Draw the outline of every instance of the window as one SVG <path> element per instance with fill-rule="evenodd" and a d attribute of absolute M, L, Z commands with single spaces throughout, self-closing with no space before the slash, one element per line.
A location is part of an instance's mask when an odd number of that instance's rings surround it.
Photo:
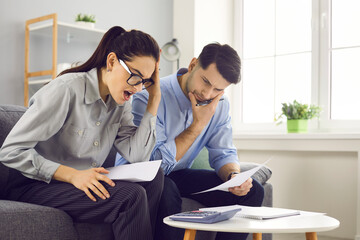
<path fill-rule="evenodd" d="M 360 9 L 360 1 L 356 0 L 332 0 L 331 13 L 331 45 L 329 51 L 331 58 L 331 108 L 330 112 L 331 119 L 354 120 L 360 120 L 360 93 L 360 70 L 359 66 L 360 52 L 360 17 L 359 13 Z"/>
<path fill-rule="evenodd" d="M 358 62 L 360 58 L 360 15 L 360 1 L 355 0 L 241 0 L 234 3 L 238 13 L 235 16 L 235 41 L 242 59 L 242 82 L 237 86 L 233 86 L 231 95 L 233 124 L 234 131 L 245 130 L 276 130 L 280 128 L 274 125 L 274 117 L 281 112 L 281 103 L 295 100 L 304 103 L 321 105 L 323 112 L 318 124 L 312 124 L 317 130 L 355 128 L 360 129 L 360 68 Z"/>

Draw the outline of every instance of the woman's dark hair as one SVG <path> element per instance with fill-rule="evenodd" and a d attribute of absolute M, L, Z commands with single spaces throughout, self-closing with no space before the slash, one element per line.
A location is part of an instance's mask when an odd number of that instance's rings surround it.
<path fill-rule="evenodd" d="M 84 64 L 65 70 L 59 74 L 59 76 L 67 73 L 80 72 L 85 72 L 89 71 L 94 68 L 99 69 L 106 66 L 107 57 L 110 52 L 114 52 L 118 58 L 124 61 L 131 61 L 132 57 L 137 56 L 152 56 L 157 62 L 159 59 L 159 47 L 157 43 L 150 35 L 138 30 L 125 31 L 122 27 L 114 26 L 105 33 L 98 46 L 94 53 L 92 55 Z"/>
<path fill-rule="evenodd" d="M 215 63 L 218 70 L 221 75 L 230 83 L 236 84 L 240 82 L 240 77 L 241 63 L 240 58 L 237 53 L 233 48 L 226 44 L 222 45 L 218 43 L 213 43 L 205 46 L 200 54 L 198 58 L 200 65 L 203 69 L 207 69 L 210 64 Z"/>

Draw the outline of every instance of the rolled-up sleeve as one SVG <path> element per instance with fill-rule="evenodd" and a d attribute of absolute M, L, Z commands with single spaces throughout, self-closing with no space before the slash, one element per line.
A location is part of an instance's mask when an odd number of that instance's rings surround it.
<path fill-rule="evenodd" d="M 140 122 L 138 127 L 135 126 L 133 122 L 133 117 L 131 113 L 131 104 L 125 104 L 124 110 L 122 115 L 123 117 L 121 120 L 117 138 L 116 139 L 114 145 L 123 158 L 132 163 L 136 162 L 149 161 L 151 153 L 156 143 L 156 133 L 155 129 L 156 121 L 156 117 L 146 111 Z"/>
<path fill-rule="evenodd" d="M 36 145 L 40 142 L 48 139 L 60 130 L 66 118 L 69 106 L 70 94 L 68 87 L 58 79 L 39 90 L 39 94 L 35 94 L 30 101 L 30 107 L 24 114 L 13 128 L 7 137 L 0 151 L 0 159 L 2 163 L 8 167 L 17 169 L 24 175 L 30 178 L 47 182 L 51 181 L 53 175 L 60 164 L 45 158 L 36 151 Z"/>
<path fill-rule="evenodd" d="M 211 167 L 218 173 L 219 169 L 226 164 L 230 163 L 234 163 L 239 164 L 237 153 L 237 151 L 232 141 L 232 134 L 231 119 L 229 114 L 224 121 L 220 122 L 217 125 L 206 146 L 209 152 L 209 162 Z"/>
<path fill-rule="evenodd" d="M 164 127 L 160 121 L 158 119 L 156 128 L 157 134 L 157 138 L 158 140 L 156 145 L 151 156 L 151 160 L 157 160 L 161 159 L 162 161 L 161 166 L 163 170 L 165 175 L 167 175 L 172 171 L 175 166 L 177 162 L 175 159 L 176 155 L 176 145 L 175 140 L 168 140 L 166 135 L 165 132 Z"/>
<path fill-rule="evenodd" d="M 156 122 L 156 134 L 157 142 L 152 152 L 150 160 L 162 160 L 161 166 L 163 169 L 165 175 L 169 174 L 175 166 L 177 162 L 175 159 L 176 155 L 176 148 L 175 139 L 168 139 L 166 132 L 166 128 L 162 119 L 158 115 Z M 134 122 L 137 126 L 141 120 L 142 122 L 143 114 L 147 105 L 148 97 L 147 93 L 142 93 L 134 96 L 133 103 L 133 110 L 132 110 L 134 118 Z M 163 107 L 163 102 L 161 102 L 159 108 L 158 112 L 161 112 Z"/>
<path fill-rule="evenodd" d="M 156 121 L 156 143 L 151 150 L 151 156 L 148 158 L 151 160 L 162 160 L 162 167 L 165 174 L 169 174 L 177 163 L 175 159 L 176 153 L 176 147 L 175 140 L 168 140 L 165 132 L 165 128 L 163 125 L 161 120 L 157 116 Z M 148 97 L 147 93 L 142 92 L 135 95 L 133 101 L 132 106 L 133 120 L 134 124 L 140 127 L 147 118 L 148 114 L 150 114 L 146 112 Z M 127 162 L 131 162 L 131 160 L 120 152 L 121 157 L 118 154 L 115 165 L 119 165 L 123 164 Z"/>

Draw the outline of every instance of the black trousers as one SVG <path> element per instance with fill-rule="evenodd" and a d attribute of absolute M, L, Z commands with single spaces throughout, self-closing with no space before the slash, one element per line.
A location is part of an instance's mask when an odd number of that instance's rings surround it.
<path fill-rule="evenodd" d="M 239 197 L 229 192 L 219 191 L 214 191 L 192 195 L 190 194 L 211 188 L 223 183 L 223 182 L 218 176 L 215 171 L 210 170 L 190 169 L 185 169 L 173 172 L 164 178 L 164 188 L 160 202 L 155 235 L 155 240 L 179 240 L 183 238 L 184 230 L 171 227 L 163 223 L 163 218 L 176 213 L 181 212 L 181 206 L 182 202 L 181 197 L 191 198 L 199 202 L 208 207 L 224 206 L 237 204 L 249 206 L 261 206 L 264 196 L 264 190 L 261 184 L 255 180 L 253 180 L 253 186 L 247 195 Z M 216 240 L 228 240 L 235 239 L 237 240 L 246 239 L 248 233 L 232 233 L 218 232 L 216 236 Z"/>
<path fill-rule="evenodd" d="M 64 211 L 72 217 L 75 222 L 98 223 L 108 223 L 112 225 L 114 236 L 116 240 L 123 240 L 127 239 L 136 240 L 153 239 L 153 237 L 159 201 L 162 193 L 164 176 L 162 170 L 159 170 L 154 180 L 150 182 L 136 183 L 114 180 L 116 186 L 112 187 L 103 182 L 104 187 L 109 191 L 110 198 L 104 200 L 98 197 L 96 202 L 91 201 L 84 192 L 76 188 L 71 184 L 53 180 L 49 184 L 39 181 L 26 178 L 16 171 L 12 170 L 7 187 L 8 199 L 52 207 L 60 209 Z"/>

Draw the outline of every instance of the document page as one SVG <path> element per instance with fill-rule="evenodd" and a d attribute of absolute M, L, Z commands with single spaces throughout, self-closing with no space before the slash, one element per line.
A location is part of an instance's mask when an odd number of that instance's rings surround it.
<path fill-rule="evenodd" d="M 108 174 L 103 174 L 105 175 L 111 179 L 116 180 L 121 180 L 133 182 L 138 182 L 149 181 L 153 180 L 157 173 L 161 164 L 161 160 L 155 160 L 153 161 L 141 162 L 129 164 L 121 165 L 109 168 L 106 169 L 110 171 L 110 173 Z"/>
<path fill-rule="evenodd" d="M 268 162 L 272 159 L 270 158 L 262 164 L 254 168 L 244 172 L 242 172 L 231 179 L 213 188 L 205 190 L 200 192 L 194 193 L 192 194 L 197 194 L 211 191 L 218 190 L 224 191 L 228 191 L 228 188 L 232 187 L 239 186 L 243 183 Z"/>

